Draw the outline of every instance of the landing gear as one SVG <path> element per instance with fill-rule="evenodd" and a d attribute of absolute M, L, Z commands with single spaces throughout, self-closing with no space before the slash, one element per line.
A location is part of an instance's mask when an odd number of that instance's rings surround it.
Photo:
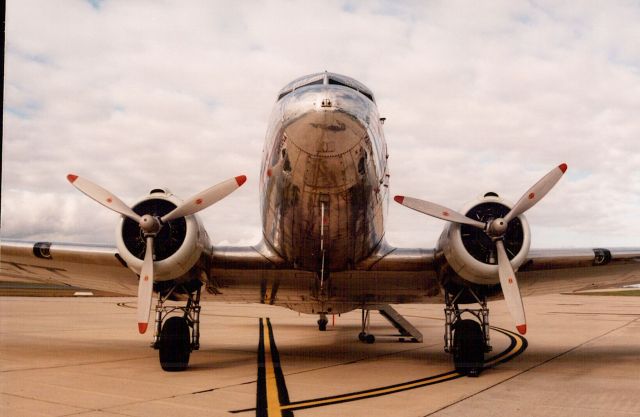
<path fill-rule="evenodd" d="M 484 364 L 484 337 L 481 329 L 479 323 L 474 320 L 465 319 L 457 322 L 455 327 L 453 344 L 454 348 L 453 354 L 454 362 L 457 371 L 465 375 L 475 377 L 479 376 Z"/>
<path fill-rule="evenodd" d="M 165 306 L 164 302 L 168 299 L 176 288 L 177 284 L 168 293 L 160 295 L 156 305 L 154 341 L 152 347 L 159 350 L 160 363 L 163 370 L 171 372 L 183 371 L 187 368 L 191 351 L 199 349 L 199 335 L 200 297 L 201 292 L 200 287 L 193 292 L 187 292 L 189 298 L 185 306 Z M 181 311 L 182 315 L 167 316 L 176 311 Z"/>
<path fill-rule="evenodd" d="M 368 333 L 370 322 L 370 312 L 371 310 L 363 308 L 361 315 L 361 331 L 358 335 L 358 339 L 362 342 L 369 344 L 373 344 L 375 341 L 375 336 Z"/>
<path fill-rule="evenodd" d="M 479 297 L 472 288 L 463 288 L 454 297 L 446 291 L 445 296 L 445 351 L 453 355 L 454 363 L 457 371 L 465 375 L 475 377 L 479 376 L 484 366 L 484 353 L 491 351 L 489 331 L 489 310 L 487 306 L 486 296 Z M 458 300 L 466 293 L 471 295 L 481 307 L 476 309 L 459 309 Z M 476 317 L 478 321 L 471 319 L 462 319 L 461 315 L 466 312 Z"/>
<path fill-rule="evenodd" d="M 163 370 L 171 372 L 176 371 L 184 371 L 188 366 L 191 349 L 190 343 L 189 326 L 186 319 L 177 316 L 173 316 L 166 320 L 161 331 L 159 345 L 159 351 L 160 363 Z"/>
<path fill-rule="evenodd" d="M 327 317 L 325 313 L 320 313 L 320 317 L 317 322 L 320 331 L 326 331 L 328 321 Z"/>
<path fill-rule="evenodd" d="M 358 339 L 362 342 L 369 344 L 371 344 L 375 343 L 375 336 L 372 334 L 368 334 L 364 332 L 360 332 L 358 335 Z"/>

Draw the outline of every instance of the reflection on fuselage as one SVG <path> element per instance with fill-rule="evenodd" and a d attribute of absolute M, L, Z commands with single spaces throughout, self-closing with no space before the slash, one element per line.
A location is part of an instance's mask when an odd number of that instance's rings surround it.
<path fill-rule="evenodd" d="M 264 149 L 260 187 L 264 238 L 269 245 L 294 267 L 307 270 L 320 271 L 322 264 L 322 248 L 324 248 L 325 269 L 333 271 L 349 269 L 366 257 L 381 243 L 384 236 L 384 220 L 388 203 L 387 150 L 377 109 L 370 93 L 358 91 L 347 83 L 358 83 L 348 78 L 331 74 L 317 74 L 308 77 L 311 86 L 298 81 L 301 86 L 281 94 L 272 113 Z M 344 82 L 340 85 L 330 83 L 335 77 Z"/>

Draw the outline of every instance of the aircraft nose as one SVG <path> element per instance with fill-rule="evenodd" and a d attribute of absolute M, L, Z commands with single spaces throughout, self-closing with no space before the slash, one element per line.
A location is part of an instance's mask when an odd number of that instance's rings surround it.
<path fill-rule="evenodd" d="M 287 136 L 292 143 L 307 154 L 320 157 L 332 157 L 346 153 L 359 144 L 366 135 L 366 128 L 353 116 L 341 111 L 331 110 L 314 110 L 298 118 L 289 125 L 286 130 Z"/>

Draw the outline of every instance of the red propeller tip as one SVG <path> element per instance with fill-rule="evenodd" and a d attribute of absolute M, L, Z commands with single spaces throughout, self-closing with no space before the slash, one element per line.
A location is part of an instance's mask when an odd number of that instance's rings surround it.
<path fill-rule="evenodd" d="M 138 325 L 139 332 L 140 334 L 144 334 L 146 332 L 148 325 L 148 323 L 143 323 L 139 322 Z"/>
<path fill-rule="evenodd" d="M 68 173 L 67 178 L 70 183 L 74 183 L 77 179 L 78 177 L 77 175 L 69 174 Z"/>
<path fill-rule="evenodd" d="M 246 181 L 247 177 L 244 175 L 239 176 L 235 177 L 236 183 L 237 181 L 238 186 L 242 186 Z"/>
<path fill-rule="evenodd" d="M 560 170 L 564 173 L 565 173 L 568 167 L 566 163 L 563 163 L 559 165 Z"/>
<path fill-rule="evenodd" d="M 396 195 L 394 198 L 394 199 L 397 203 L 402 204 L 404 199 L 404 196 Z"/>
<path fill-rule="evenodd" d="M 527 327 L 526 324 L 521 324 L 523 325 L 517 325 L 516 327 L 519 333 L 522 335 L 526 334 Z"/>

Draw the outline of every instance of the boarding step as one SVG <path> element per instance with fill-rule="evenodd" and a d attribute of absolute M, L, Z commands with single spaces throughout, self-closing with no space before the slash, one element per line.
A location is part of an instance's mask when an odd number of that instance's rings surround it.
<path fill-rule="evenodd" d="M 362 330 L 358 337 L 363 342 L 370 343 L 374 343 L 376 337 L 389 337 L 398 338 L 400 342 L 406 342 L 423 343 L 423 337 L 421 333 L 398 312 L 388 304 L 382 305 L 368 306 L 368 308 L 362 310 Z M 372 310 L 376 310 L 398 330 L 399 334 L 395 335 L 373 335 L 368 332 L 370 312 Z"/>
<path fill-rule="evenodd" d="M 410 338 L 410 341 L 421 343 L 423 342 L 423 334 L 416 328 L 397 311 L 392 306 L 388 305 L 379 306 L 378 309 L 379 313 L 391 323 L 399 332 L 401 336 Z"/>

